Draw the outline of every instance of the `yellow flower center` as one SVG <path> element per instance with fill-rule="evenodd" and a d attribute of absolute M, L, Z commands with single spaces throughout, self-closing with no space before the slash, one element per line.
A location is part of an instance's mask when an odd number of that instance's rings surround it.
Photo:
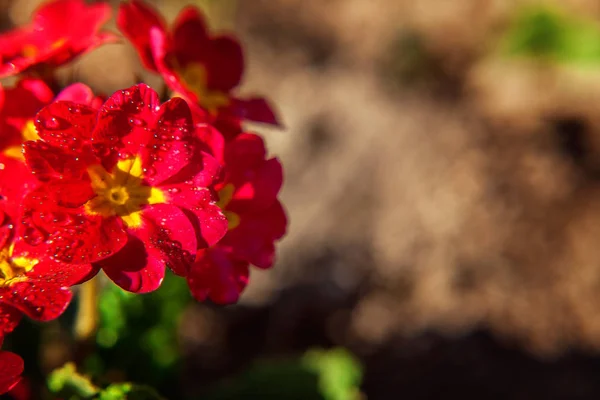
<path fill-rule="evenodd" d="M 41 138 L 39 136 L 33 120 L 28 120 L 25 124 L 21 132 L 21 136 L 22 142 L 39 140 Z M 22 151 L 22 144 L 7 147 L 4 151 L 4 154 L 7 156 L 15 159 L 24 160 L 24 157 Z"/>
<path fill-rule="evenodd" d="M 185 84 L 198 98 L 199 104 L 208 111 L 213 114 L 220 108 L 228 105 L 230 100 L 228 94 L 221 91 L 207 89 L 207 75 L 205 67 L 198 63 L 192 63 L 183 68 L 176 67 L 176 69 Z"/>
<path fill-rule="evenodd" d="M 32 269 L 39 261 L 35 259 L 29 259 L 25 257 L 13 257 L 13 253 L 14 245 L 0 249 L 0 287 L 5 287 L 15 283 L 24 281 L 27 279 L 24 275 Z"/>
<path fill-rule="evenodd" d="M 86 211 L 90 214 L 98 214 L 104 217 L 120 216 L 125 224 L 129 227 L 135 228 L 141 226 L 141 210 L 144 205 L 161 203 L 165 203 L 165 195 L 161 190 L 142 183 L 143 176 L 142 163 L 140 157 L 132 157 L 118 162 L 111 173 L 107 172 L 101 165 L 94 165 L 87 168 L 92 188 L 97 195 L 86 203 Z"/>
<path fill-rule="evenodd" d="M 226 211 L 226 206 L 231 202 L 233 195 L 235 191 L 235 187 L 231 183 L 226 185 L 218 192 L 219 200 L 217 204 L 222 210 L 224 214 L 228 221 L 228 230 L 231 230 L 239 226 L 240 222 L 240 217 L 237 213 L 227 210 Z"/>

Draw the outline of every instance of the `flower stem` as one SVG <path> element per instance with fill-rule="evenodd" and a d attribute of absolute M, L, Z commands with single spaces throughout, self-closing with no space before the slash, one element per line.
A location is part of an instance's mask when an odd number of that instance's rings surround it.
<path fill-rule="evenodd" d="M 99 285 L 99 280 L 97 276 L 81 285 L 79 293 L 79 300 L 74 329 L 75 338 L 81 342 L 91 340 L 95 334 L 98 327 L 99 318 L 98 311 Z"/>

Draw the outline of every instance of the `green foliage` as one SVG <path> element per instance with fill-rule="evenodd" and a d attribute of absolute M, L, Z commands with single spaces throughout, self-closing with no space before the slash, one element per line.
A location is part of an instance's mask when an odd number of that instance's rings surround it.
<path fill-rule="evenodd" d="M 120 374 L 126 379 L 141 382 L 151 382 L 160 390 L 167 387 L 171 392 L 177 379 L 180 355 L 177 337 L 179 320 L 185 308 L 191 299 L 185 280 L 168 273 L 160 289 L 152 293 L 143 295 L 127 293 L 113 284 L 107 285 L 100 298 L 100 327 L 96 338 L 99 350 L 86 360 L 85 371 L 96 377 Z"/>
<path fill-rule="evenodd" d="M 586 64 L 595 65 L 600 63 L 600 25 L 594 20 L 577 15 L 572 15 L 557 9 L 550 8 L 545 6 L 523 8 L 515 19 L 503 38 L 502 47 L 506 54 L 541 58 L 556 62 Z"/>
<path fill-rule="evenodd" d="M 206 395 L 199 398 L 203 400 L 223 400 L 255 398 L 266 400 L 272 399 L 309 400 L 356 400 L 360 398 L 359 386 L 361 382 L 362 372 L 360 364 L 344 349 L 327 350 L 311 350 L 299 359 L 279 361 L 263 361 L 256 364 L 240 375 L 220 384 Z"/>
<path fill-rule="evenodd" d="M 47 381 L 48 388 L 51 393 L 62 399 L 73 400 L 161 400 L 161 398 L 152 388 L 144 386 L 127 383 L 120 383 L 110 385 L 104 389 L 99 388 L 92 383 L 89 378 L 78 373 L 73 363 L 68 363 L 61 368 L 57 369 L 50 374 Z"/>
<path fill-rule="evenodd" d="M 67 363 L 61 368 L 55 370 L 48 376 L 47 383 L 50 392 L 71 400 L 93 398 L 99 393 L 99 388 L 98 388 L 92 384 L 88 377 L 78 374 L 73 363 Z"/>
<path fill-rule="evenodd" d="M 308 369 L 318 374 L 319 378 L 319 390 L 326 400 L 346 400 L 358 398 L 358 386 L 360 385 L 362 377 L 362 372 L 359 362 L 348 352 L 340 347 L 329 351 L 317 350 L 312 350 L 306 353 L 302 359 L 302 364 Z"/>

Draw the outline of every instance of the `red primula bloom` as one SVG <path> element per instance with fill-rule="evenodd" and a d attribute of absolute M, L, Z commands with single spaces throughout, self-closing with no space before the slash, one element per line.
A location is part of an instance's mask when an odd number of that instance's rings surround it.
<path fill-rule="evenodd" d="M 15 217 L 24 194 L 36 186 L 36 180 L 25 165 L 22 150 L 22 142 L 39 139 L 34 122 L 35 115 L 46 105 L 50 103 L 54 98 L 52 91 L 42 79 L 22 79 L 13 88 L 3 89 L 0 104 L 0 193 L 6 204 L 6 212 Z M 93 94 L 90 88 L 85 85 L 78 83 L 69 86 L 59 93 L 55 100 L 71 100 L 98 108 L 101 104 L 101 100 Z"/>
<path fill-rule="evenodd" d="M 138 85 L 114 94 L 97 113 L 91 108 L 69 102 L 57 102 L 43 109 L 37 116 L 36 125 L 41 140 L 24 144 L 26 162 L 42 184 L 27 195 L 23 203 L 23 239 L 32 254 L 43 254 L 63 263 L 93 263 L 104 270 L 113 281 L 126 290 L 140 293 L 154 290 L 160 286 L 167 266 L 180 275 L 186 275 L 198 248 L 215 244 L 227 231 L 227 221 L 208 188 L 219 177 L 220 164 L 208 154 L 196 150 L 191 130 L 192 120 L 189 108 L 184 100 L 176 98 L 160 105 L 158 95 L 146 85 Z"/>
<path fill-rule="evenodd" d="M 33 319 L 41 321 L 48 321 L 56 318 L 61 315 L 71 300 L 72 294 L 68 288 L 84 279 L 91 271 L 91 264 L 74 264 L 65 269 L 64 265 L 49 259 L 42 259 L 34 257 L 26 252 L 17 250 L 16 243 L 19 239 L 14 239 L 14 227 L 10 217 L 2 212 L 0 216 L 0 277 L 0 334 L 11 332 L 15 328 L 23 314 Z"/>
<path fill-rule="evenodd" d="M 264 98 L 254 98 L 242 99 L 235 97 L 232 93 L 240 84 L 244 69 L 244 59 L 242 49 L 238 41 L 234 37 L 223 35 L 213 36 L 209 34 L 204 18 L 196 7 L 187 7 L 180 13 L 175 22 L 172 31 L 168 32 L 166 24 L 160 15 L 150 7 L 137 0 L 121 4 L 117 19 L 118 27 L 136 48 L 145 67 L 162 75 L 170 88 L 178 95 L 188 100 L 196 112 L 219 118 L 244 119 L 276 125 L 279 123 L 272 109 Z"/>
<path fill-rule="evenodd" d="M 45 106 L 49 104 L 54 100 L 66 100 L 88 105 L 94 108 L 99 108 L 102 103 L 101 99 L 95 96 L 89 87 L 80 83 L 72 84 L 61 91 L 55 99 L 52 91 L 44 81 L 40 79 L 26 78 L 19 81 L 14 87 L 2 90 L 0 106 L 0 151 L 3 155 L 13 158 L 23 160 L 21 145 L 25 141 L 35 140 L 39 139 L 34 123 L 35 115 Z"/>
<path fill-rule="evenodd" d="M 0 351 L 0 394 L 3 394 L 9 391 L 19 383 L 21 379 L 21 375 L 24 369 L 24 362 L 17 354 L 6 351 Z M 0 333 L 0 347 L 2 346 L 4 335 Z"/>
<path fill-rule="evenodd" d="M 188 282 L 193 295 L 200 300 L 209 298 L 218 303 L 231 303 L 237 301 L 240 293 L 247 284 L 249 263 L 263 269 L 273 266 L 275 255 L 274 242 L 285 234 L 287 222 L 285 212 L 277 199 L 277 195 L 282 185 L 282 170 L 278 159 L 265 159 L 266 153 L 263 140 L 258 135 L 243 133 L 226 145 L 224 154 L 225 170 L 225 178 L 217 187 L 219 194 L 219 203 L 228 220 L 228 231 L 224 238 L 213 247 L 200 251 L 188 277 Z"/>
<path fill-rule="evenodd" d="M 35 11 L 32 22 L 27 25 L 0 35 L 0 78 L 16 74 L 34 67 L 55 67 L 66 63 L 87 51 L 105 43 L 115 41 L 117 36 L 107 32 L 100 32 L 101 27 L 110 17 L 110 5 L 106 3 L 87 4 L 82 0 L 56 0 L 43 5 Z"/>

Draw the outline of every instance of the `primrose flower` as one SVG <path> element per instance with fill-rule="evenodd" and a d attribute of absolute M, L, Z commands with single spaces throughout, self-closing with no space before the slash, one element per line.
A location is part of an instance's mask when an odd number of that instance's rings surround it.
<path fill-rule="evenodd" d="M 262 268 L 269 268 L 273 265 L 275 257 L 275 242 L 285 234 L 287 223 L 285 212 L 277 199 L 277 195 L 282 185 L 282 166 L 276 158 L 266 159 L 266 150 L 263 141 L 258 135 L 243 133 L 225 145 L 224 153 L 224 164 L 225 178 L 216 186 L 219 196 L 219 204 L 228 221 L 228 231 L 224 238 L 214 246 L 200 250 L 187 278 L 192 293 L 199 301 L 208 298 L 217 303 L 232 303 L 237 301 L 241 292 L 248 282 L 249 264 Z"/>
<path fill-rule="evenodd" d="M 172 31 L 168 32 L 166 24 L 158 12 L 138 0 L 120 4 L 117 20 L 118 27 L 136 48 L 145 67 L 162 75 L 166 83 L 175 93 L 188 101 L 195 112 L 215 118 L 230 118 L 248 120 L 275 125 L 280 125 L 271 107 L 264 98 L 256 97 L 243 99 L 235 96 L 233 92 L 240 84 L 244 69 L 244 59 L 241 46 L 235 38 L 225 35 L 213 36 L 209 34 L 204 18 L 196 7 L 187 7 L 180 13 L 175 22 Z"/>
<path fill-rule="evenodd" d="M 26 250 L 32 254 L 42 254 L 64 263 L 93 263 L 125 290 L 141 293 L 154 290 L 160 286 L 167 266 L 179 275 L 186 275 L 198 248 L 216 244 L 227 231 L 227 222 L 209 187 L 220 177 L 220 165 L 211 155 L 197 150 L 191 131 L 193 127 L 191 113 L 186 102 L 178 97 L 160 105 L 157 94 L 148 86 L 141 84 L 112 95 L 97 113 L 91 108 L 69 102 L 56 102 L 43 109 L 37 116 L 36 127 L 41 140 L 24 143 L 26 162 L 42 183 L 25 197 L 21 233 Z"/>
<path fill-rule="evenodd" d="M 11 215 L 16 216 L 24 194 L 35 187 L 37 183 L 34 177 L 24 163 L 22 148 L 23 142 L 39 139 L 34 122 L 35 115 L 45 106 L 55 100 L 68 100 L 80 102 L 97 108 L 103 102 L 85 85 L 80 83 L 72 84 L 61 91 L 55 99 L 52 91 L 42 79 L 25 78 L 18 81 L 14 87 L 6 88 L 1 91 L 0 102 L 0 194 L 5 201 L 5 211 Z"/>
<path fill-rule="evenodd" d="M 48 321 L 56 318 L 61 315 L 70 302 L 72 295 L 68 288 L 84 279 L 93 268 L 88 264 L 76 264 L 65 266 L 52 260 L 36 258 L 25 252 L 16 250 L 16 244 L 19 239 L 15 237 L 13 219 L 3 212 L 1 216 L 0 238 L 0 333 L 10 333 L 18 323 L 22 314 L 39 321 Z"/>
<path fill-rule="evenodd" d="M 107 32 L 100 32 L 101 27 L 110 17 L 110 7 L 108 3 L 87 4 L 82 0 L 56 0 L 44 4 L 35 11 L 31 23 L 0 35 L 0 78 L 13 75 L 35 67 L 55 67 L 65 64 L 80 55 L 102 44 L 115 41 L 117 36 Z"/>
<path fill-rule="evenodd" d="M 3 394 L 9 391 L 19 383 L 21 379 L 21 375 L 24 369 L 24 363 L 20 356 L 14 353 L 6 351 L 0 351 L 0 394 Z M 0 347 L 1 347 L 4 339 L 4 335 L 0 333 Z"/>

